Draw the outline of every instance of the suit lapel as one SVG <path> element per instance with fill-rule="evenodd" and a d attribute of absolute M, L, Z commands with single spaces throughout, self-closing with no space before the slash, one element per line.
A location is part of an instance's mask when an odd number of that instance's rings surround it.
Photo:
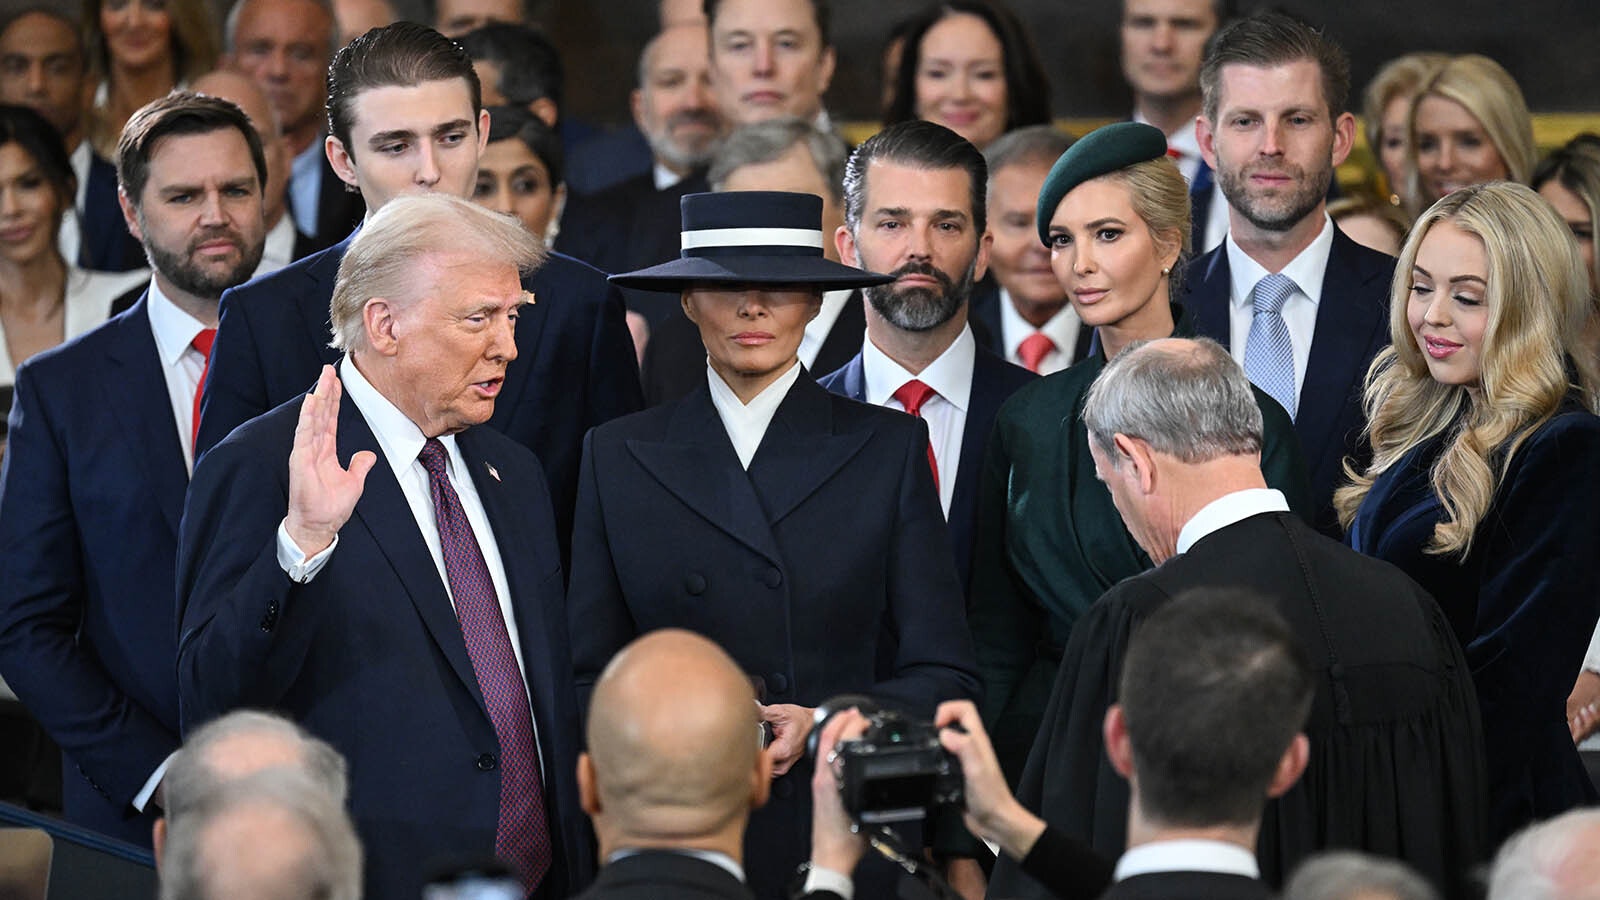
<path fill-rule="evenodd" d="M 865 431 L 839 435 L 832 434 L 831 396 L 803 372 L 778 409 L 752 461 L 749 475 L 766 511 L 768 521 L 775 525 L 827 481 L 864 446 L 871 434 Z"/>
<path fill-rule="evenodd" d="M 832 372 L 861 351 L 865 334 L 864 299 L 860 290 L 856 290 L 847 299 L 818 352 L 812 371 L 824 375 Z"/>
<path fill-rule="evenodd" d="M 330 347 L 332 331 L 329 306 L 340 263 L 355 232 L 306 267 L 304 273 L 310 284 L 309 288 L 296 293 L 300 316 L 311 346 L 315 347 L 321 363 L 337 365 L 343 352 Z"/>
<path fill-rule="evenodd" d="M 1225 347 L 1231 347 L 1230 297 L 1231 293 L 1231 276 L 1225 246 L 1220 246 L 1210 254 L 1210 260 L 1201 267 L 1198 280 L 1187 291 L 1184 306 L 1193 317 L 1194 333 L 1214 339 Z"/>
<path fill-rule="evenodd" d="M 843 395 L 859 402 L 866 402 L 863 356 L 858 352 L 843 368 L 839 386 Z"/>
<path fill-rule="evenodd" d="M 377 463 L 367 477 L 361 499 L 356 505 L 353 520 L 359 520 L 402 581 L 409 597 L 438 648 L 484 712 L 488 715 L 453 607 L 411 509 L 372 432 L 354 403 L 346 399 L 339 410 L 338 457 L 343 466 L 357 450 L 370 450 L 377 455 Z"/>
<path fill-rule="evenodd" d="M 641 466 L 665 488 L 704 519 L 776 564 L 783 562 L 767 516 L 752 485 L 751 477 L 741 466 L 710 396 L 709 388 L 703 384 L 678 403 L 664 441 L 631 440 L 625 445 Z M 810 379 L 802 373 L 802 382 Z"/>
<path fill-rule="evenodd" d="M 106 406 L 129 435 L 128 452 L 143 470 L 163 516 L 177 538 L 188 481 L 188 474 L 163 371 L 148 314 L 148 299 L 146 295 L 128 312 L 106 327 L 116 330 L 107 358 L 116 371 L 114 376 L 105 380 Z"/>
<path fill-rule="evenodd" d="M 1295 427 L 1305 448 L 1328 448 L 1342 455 L 1347 442 L 1344 435 L 1334 433 L 1340 414 L 1353 397 L 1359 395 L 1366 372 L 1366 351 L 1372 342 L 1375 331 L 1387 327 L 1387 312 L 1381 304 L 1366 302 L 1372 289 L 1353 263 L 1353 242 L 1335 227 L 1334 238 L 1325 275 Z"/>

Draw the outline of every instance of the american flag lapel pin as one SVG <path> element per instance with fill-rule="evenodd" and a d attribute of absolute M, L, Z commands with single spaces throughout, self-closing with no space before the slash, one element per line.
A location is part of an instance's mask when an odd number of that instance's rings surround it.
<path fill-rule="evenodd" d="M 486 461 L 485 464 L 488 474 L 498 482 L 501 480 L 498 472 L 493 465 Z"/>

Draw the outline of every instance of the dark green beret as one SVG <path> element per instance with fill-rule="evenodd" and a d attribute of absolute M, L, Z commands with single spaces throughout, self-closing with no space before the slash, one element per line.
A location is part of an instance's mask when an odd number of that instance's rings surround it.
<path fill-rule="evenodd" d="M 1036 224 L 1041 241 L 1048 245 L 1049 223 L 1063 197 L 1073 189 L 1084 182 L 1147 160 L 1166 156 L 1168 143 L 1163 132 L 1147 123 L 1121 122 L 1098 128 L 1071 145 L 1054 163 L 1041 188 L 1038 200 Z"/>

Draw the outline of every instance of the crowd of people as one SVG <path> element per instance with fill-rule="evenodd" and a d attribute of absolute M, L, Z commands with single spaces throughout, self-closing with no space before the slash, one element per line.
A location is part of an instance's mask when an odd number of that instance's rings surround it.
<path fill-rule="evenodd" d="M 1211 0 L 1123 0 L 1119 53 L 1135 102 L 1129 118 L 1073 137 L 1058 129 L 1029 23 L 998 0 L 948 0 L 917 9 L 885 35 L 881 129 L 851 148 L 822 104 L 837 62 L 827 0 L 667 1 L 639 61 L 629 129 L 595 133 L 564 109 L 564 82 L 581 74 L 514 0 L 433 0 L 417 23 L 376 0 L 235 0 L 217 24 L 204 0 L 86 0 L 80 13 L 27 3 L 0 16 L 0 433 L 0 677 L 62 754 L 59 814 L 72 824 L 152 851 L 164 898 L 477 896 L 618 898 L 1157 897 L 1581 897 L 1600 853 L 1599 794 L 1578 747 L 1600 727 L 1600 484 L 1581 475 L 1600 450 L 1600 137 L 1583 133 L 1542 158 L 1514 76 L 1484 54 L 1414 53 L 1387 63 L 1355 97 L 1346 53 L 1312 23 Z M 873 733 L 883 709 L 929 724 L 962 776 L 964 799 L 874 837 L 840 796 L 843 761 Z M 1358 191 L 1337 183 L 1361 128 L 1377 165 Z"/>

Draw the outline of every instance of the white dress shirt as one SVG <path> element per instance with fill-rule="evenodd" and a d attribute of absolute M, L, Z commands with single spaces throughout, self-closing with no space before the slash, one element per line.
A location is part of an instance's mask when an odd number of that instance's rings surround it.
<path fill-rule="evenodd" d="M 1079 337 L 1081 319 L 1069 303 L 1037 329 L 1017 311 L 1007 290 L 1002 287 L 1000 291 L 1000 310 L 1001 340 L 1007 362 L 1026 367 L 1018 351 L 1023 341 L 1035 333 L 1044 333 L 1056 346 L 1041 359 L 1038 374 L 1045 375 L 1066 369 L 1075 361 L 1072 356 Z"/>
<path fill-rule="evenodd" d="M 743 468 L 747 469 L 763 438 L 779 405 L 798 379 L 802 370 L 798 362 L 759 393 L 747 404 L 741 401 L 735 393 L 708 364 L 707 373 L 712 401 Z"/>
<path fill-rule="evenodd" d="M 296 236 L 293 216 L 286 214 L 281 216 L 277 224 L 266 233 L 262 257 L 251 277 L 256 278 L 283 268 L 295 260 L 293 255 Z"/>
<path fill-rule="evenodd" d="M 1200 839 L 1153 841 L 1128 849 L 1119 860 L 1114 871 L 1114 880 L 1119 881 L 1139 875 L 1169 872 L 1206 872 L 1238 875 L 1258 880 L 1260 875 L 1257 861 L 1253 853 L 1236 844 L 1221 841 Z"/>
<path fill-rule="evenodd" d="M 77 183 L 75 204 L 63 214 L 58 234 L 58 247 L 65 261 L 70 265 L 78 264 L 81 245 L 81 230 L 79 217 L 86 204 L 90 167 L 92 159 L 92 146 L 86 138 L 71 153 L 69 159 Z"/>
<path fill-rule="evenodd" d="M 207 326 L 181 309 L 163 294 L 156 280 L 151 278 L 147 307 L 159 358 L 166 383 L 187 468 L 193 474 L 193 453 L 194 395 L 203 375 L 206 361 L 205 356 L 192 346 L 193 339 Z"/>
<path fill-rule="evenodd" d="M 824 292 L 819 314 L 806 325 L 798 353 L 799 359 L 814 376 L 830 374 L 826 372 L 816 372 L 814 368 L 817 357 L 831 330 L 854 291 L 850 290 Z"/>
<path fill-rule="evenodd" d="M 1294 282 L 1297 290 L 1283 303 L 1282 312 L 1293 346 L 1295 370 L 1295 391 L 1298 398 L 1304 382 L 1326 270 L 1333 241 L 1332 220 L 1324 214 L 1324 225 L 1318 236 L 1280 272 Z M 1242 367 L 1246 357 L 1246 347 L 1253 318 L 1253 294 L 1256 284 L 1270 273 L 1229 239 L 1225 243 L 1231 278 L 1230 309 L 1230 348 L 1232 356 Z"/>
<path fill-rule="evenodd" d="M 913 377 L 930 387 L 937 393 L 925 402 L 920 412 L 929 430 L 930 442 L 939 473 L 938 484 L 941 508 L 948 519 L 959 464 L 965 421 L 969 407 L 976 351 L 976 343 L 969 326 L 965 326 L 948 348 L 919 374 L 913 375 L 875 346 L 869 336 L 863 347 L 863 371 L 867 402 L 903 411 L 904 407 L 891 395 Z"/>
<path fill-rule="evenodd" d="M 1290 508 L 1283 494 L 1276 489 L 1258 488 L 1230 493 L 1215 500 L 1200 509 L 1181 529 L 1175 547 L 1176 553 L 1184 554 L 1198 541 L 1216 531 L 1259 514 L 1273 512 L 1288 512 Z"/>
<path fill-rule="evenodd" d="M 288 188 L 290 213 L 299 231 L 310 237 L 318 237 L 317 233 L 321 184 L 324 173 L 323 162 L 325 155 L 325 135 L 320 134 L 314 141 L 292 159 L 290 178 Z"/>

